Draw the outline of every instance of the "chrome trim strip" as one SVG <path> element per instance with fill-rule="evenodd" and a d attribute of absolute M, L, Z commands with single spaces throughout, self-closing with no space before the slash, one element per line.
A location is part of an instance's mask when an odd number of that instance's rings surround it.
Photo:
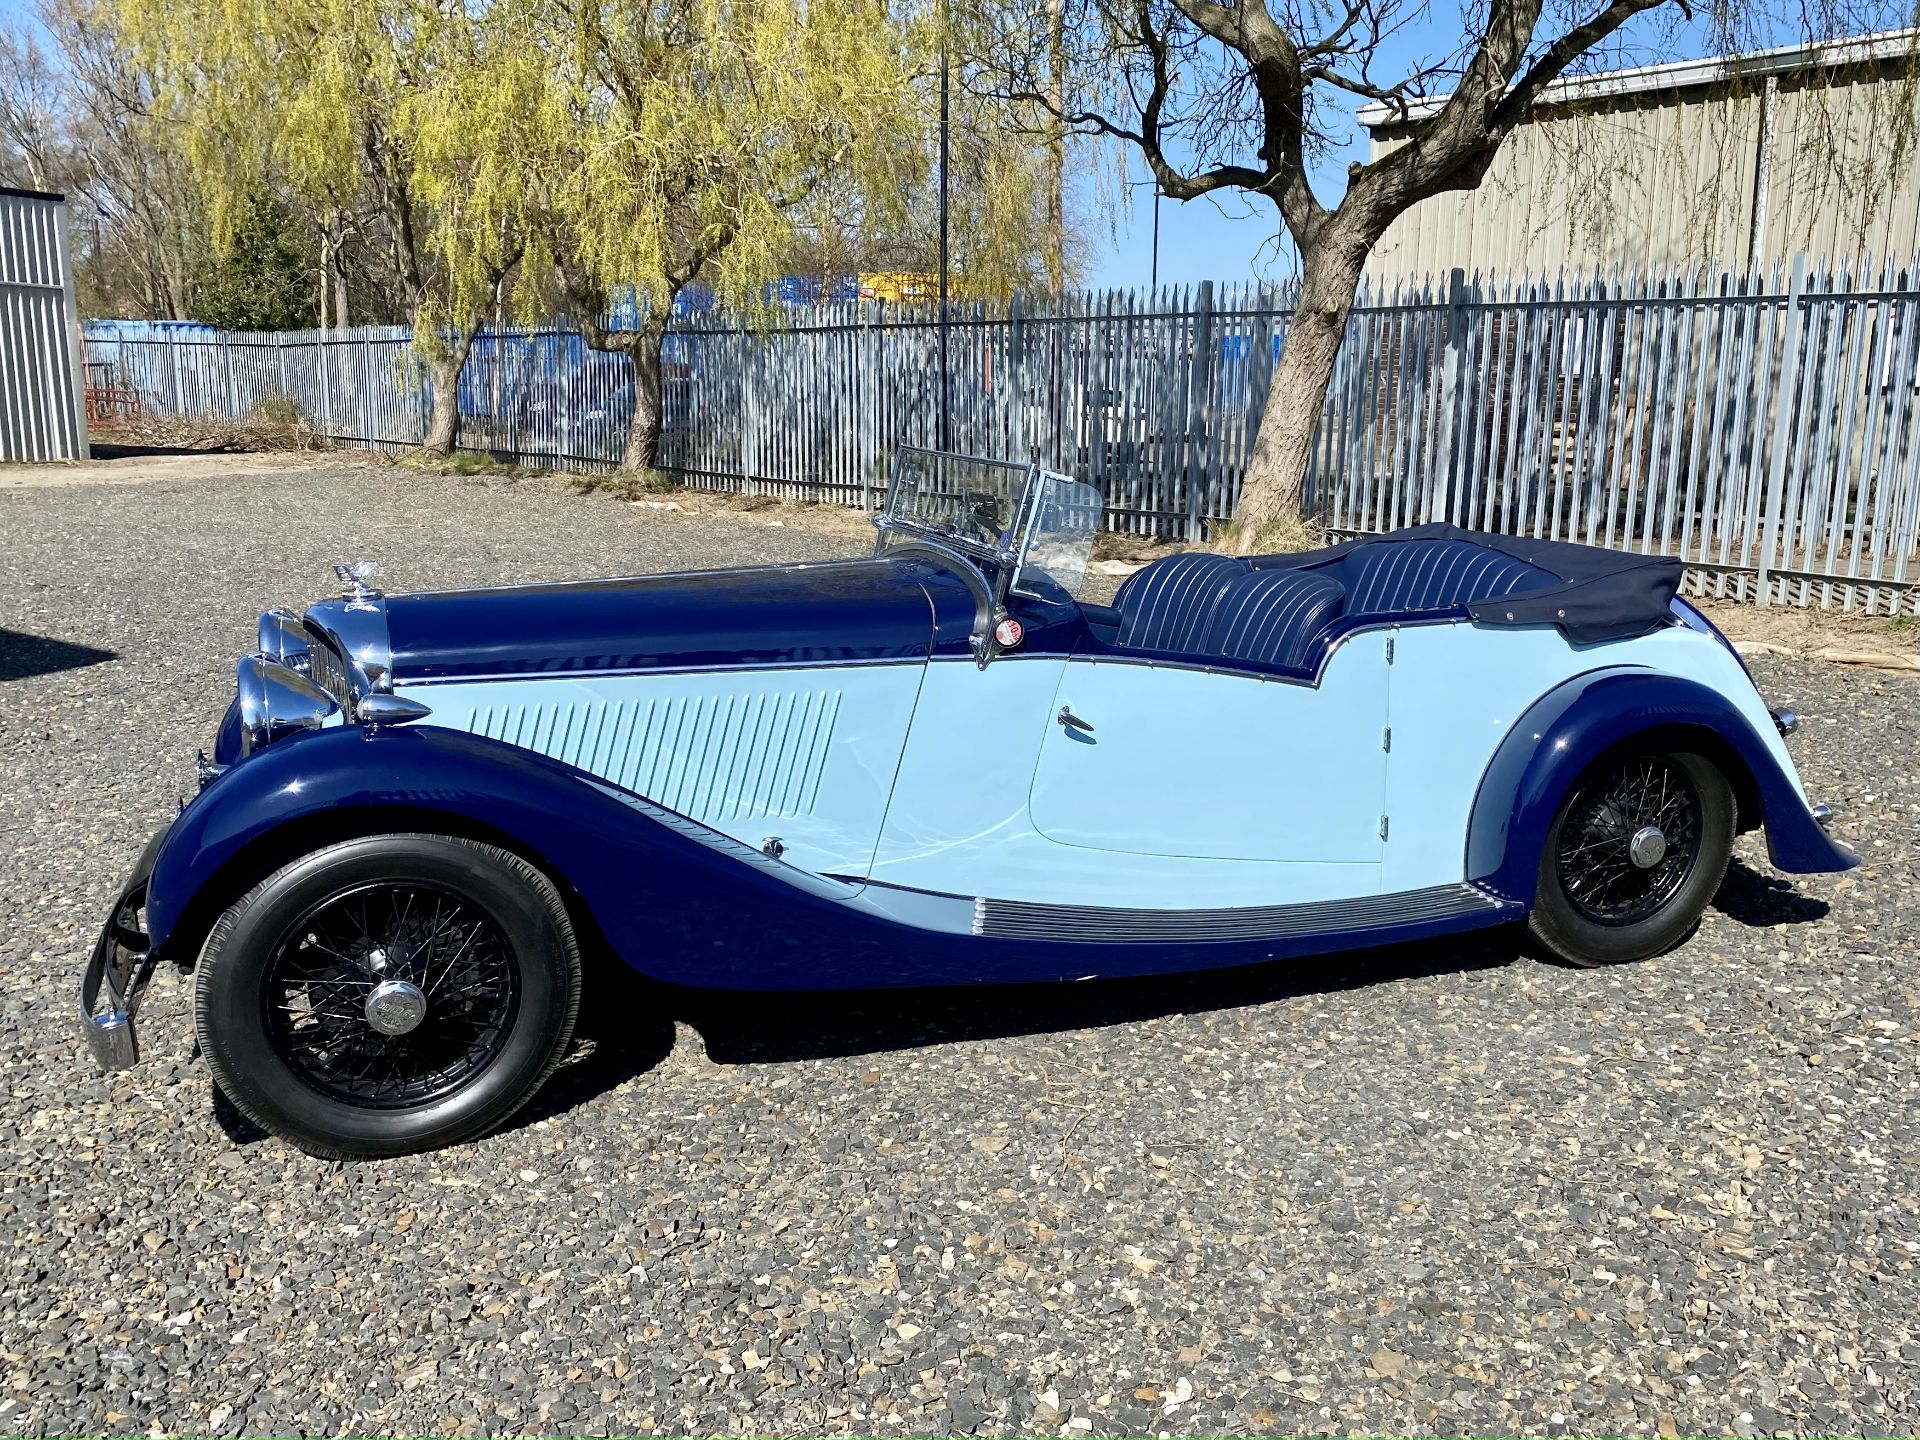
<path fill-rule="evenodd" d="M 1216 909 L 1142 909 L 976 899 L 973 932 L 976 936 L 1099 943 L 1167 943 L 1294 938 L 1332 932 L 1367 930 L 1467 916 L 1502 908 L 1504 903 L 1476 885 L 1459 883 L 1388 894 L 1278 905 Z"/>
<path fill-rule="evenodd" d="M 920 666 L 930 662 L 926 656 L 880 657 L 839 660 L 752 662 L 691 666 L 631 667 L 538 671 L 519 671 L 474 675 L 401 678 L 398 683 L 407 689 L 482 683 L 525 682 L 563 680 L 770 671 L 834 670 L 857 666 Z M 975 664 L 972 656 L 942 656 L 939 660 Z M 1008 656 L 1004 659 L 1065 658 L 1060 656 Z"/>
<path fill-rule="evenodd" d="M 464 586 L 441 590 L 393 592 L 382 597 L 396 600 L 445 598 L 451 596 L 509 593 L 527 590 L 577 588 L 693 578 L 727 577 L 773 573 L 787 573 L 853 566 L 866 566 L 883 557 L 869 555 L 827 560 L 682 571 L 646 572 L 621 576 L 606 576 L 521 582 L 486 586 Z"/>

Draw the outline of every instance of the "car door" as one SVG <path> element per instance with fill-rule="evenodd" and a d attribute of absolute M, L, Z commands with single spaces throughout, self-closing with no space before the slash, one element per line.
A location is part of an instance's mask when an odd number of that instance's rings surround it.
<path fill-rule="evenodd" d="M 1345 643 L 1329 658 L 1317 685 L 1254 674 L 1112 658 L 1077 657 L 1064 667 L 1033 778 L 1029 808 L 1035 829 L 1060 844 L 1118 852 L 1241 860 L 1316 862 L 1378 862 L 1382 853 L 1390 664 L 1387 636 L 1368 632 Z"/>

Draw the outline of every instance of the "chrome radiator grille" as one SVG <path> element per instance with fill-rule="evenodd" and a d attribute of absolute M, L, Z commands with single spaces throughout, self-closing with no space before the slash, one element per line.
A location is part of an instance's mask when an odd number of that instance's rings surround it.
<path fill-rule="evenodd" d="M 353 698 L 346 668 L 330 642 L 315 636 L 311 648 L 311 680 L 335 698 L 344 710 L 351 710 Z"/>

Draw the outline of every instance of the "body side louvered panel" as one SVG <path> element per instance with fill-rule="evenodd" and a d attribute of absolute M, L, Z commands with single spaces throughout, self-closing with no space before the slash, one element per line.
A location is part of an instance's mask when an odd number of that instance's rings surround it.
<path fill-rule="evenodd" d="M 672 698 L 533 702 L 475 708 L 465 729 L 520 747 L 535 750 L 604 778 L 708 825 L 731 819 L 801 816 L 813 813 L 840 711 L 840 692 L 818 689 Z"/>
<path fill-rule="evenodd" d="M 552 757 L 754 845 L 775 834 L 805 868 L 857 872 L 870 862 L 923 668 L 904 664 L 823 671 L 620 677 L 599 681 L 543 680 L 432 686 L 418 696 L 433 709 L 431 723 L 462 729 Z"/>

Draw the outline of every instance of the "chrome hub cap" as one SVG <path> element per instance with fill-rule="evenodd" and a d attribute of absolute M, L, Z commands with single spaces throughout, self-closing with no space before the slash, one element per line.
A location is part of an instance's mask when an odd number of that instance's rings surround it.
<path fill-rule="evenodd" d="M 1664 834 L 1658 827 L 1649 825 L 1638 829 L 1630 839 L 1628 850 L 1630 859 L 1633 865 L 1643 870 L 1652 868 L 1665 857 L 1667 846 Z"/>
<path fill-rule="evenodd" d="M 365 1006 L 367 1021 L 375 1030 L 387 1035 L 402 1035 L 415 1030 L 426 1016 L 427 999 L 420 987 L 408 981 L 389 979 L 381 982 L 369 993 Z"/>
<path fill-rule="evenodd" d="M 470 1083 L 496 1060 L 512 1032 L 519 1007 L 520 977 L 518 959 L 501 928 L 477 902 L 428 880 L 375 881 L 328 896 L 284 930 L 268 961 L 263 1000 L 269 1039 L 294 1076 L 328 1098 L 357 1107 L 399 1109 L 432 1102 Z"/>

